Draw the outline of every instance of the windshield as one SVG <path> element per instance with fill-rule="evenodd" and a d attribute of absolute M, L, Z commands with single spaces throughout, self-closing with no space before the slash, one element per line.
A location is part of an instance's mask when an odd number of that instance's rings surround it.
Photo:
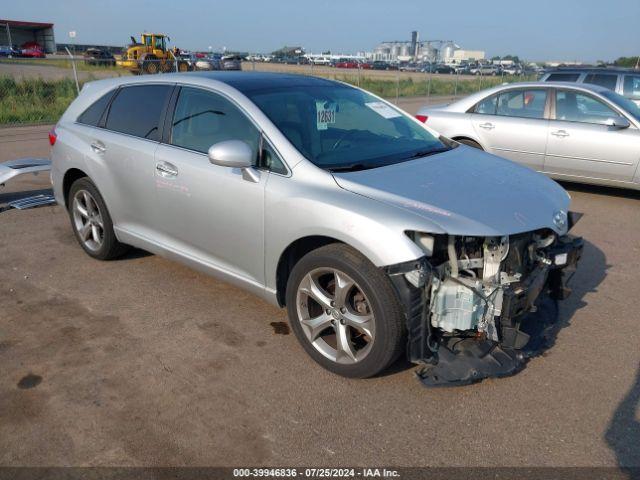
<path fill-rule="evenodd" d="M 640 107 L 635 103 L 627 98 L 620 95 L 612 91 L 606 91 L 601 94 L 608 99 L 613 103 L 622 109 L 638 121 L 640 121 Z"/>
<path fill-rule="evenodd" d="M 308 159 L 321 168 L 332 170 L 359 170 L 389 165 L 443 151 L 451 148 L 403 113 L 365 92 L 343 85 L 325 86 L 296 86 L 289 88 L 274 88 L 246 93 L 251 99 L 270 119 L 297 149 Z"/>

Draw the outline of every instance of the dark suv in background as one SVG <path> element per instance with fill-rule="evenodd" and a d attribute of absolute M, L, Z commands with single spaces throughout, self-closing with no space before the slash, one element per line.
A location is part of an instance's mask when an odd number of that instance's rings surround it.
<path fill-rule="evenodd" d="M 105 50 L 97 48 L 88 48 L 84 54 L 84 58 L 85 64 L 89 65 L 104 66 L 108 66 L 113 67 L 116 63 L 114 56 L 109 52 Z"/>
<path fill-rule="evenodd" d="M 559 67 L 544 72 L 540 79 L 541 81 L 554 82 L 561 82 L 584 83 L 599 85 L 609 89 L 631 100 L 640 106 L 640 70 L 636 69 L 614 68 L 573 68 Z"/>

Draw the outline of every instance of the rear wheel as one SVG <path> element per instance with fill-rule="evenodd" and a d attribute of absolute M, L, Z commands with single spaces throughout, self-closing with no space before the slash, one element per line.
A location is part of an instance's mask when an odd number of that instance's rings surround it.
<path fill-rule="evenodd" d="M 178 71 L 181 72 L 186 72 L 189 70 L 189 66 L 188 63 L 184 62 L 179 62 L 178 65 Z"/>
<path fill-rule="evenodd" d="M 162 63 L 162 72 L 164 73 L 168 73 L 173 72 L 175 67 L 175 63 L 174 62 L 170 60 L 167 60 Z"/>
<path fill-rule="evenodd" d="M 293 267 L 287 286 L 286 299 L 290 323 L 299 341 L 310 356 L 325 369 L 346 377 L 365 378 L 375 375 L 388 367 L 402 353 L 404 341 L 404 324 L 402 310 L 390 283 L 384 274 L 356 250 L 342 244 L 331 244 L 310 252 Z"/>
<path fill-rule="evenodd" d="M 102 260 L 109 260 L 119 257 L 128 250 L 128 246 L 119 242 L 114 233 L 112 221 L 103 199 L 95 185 L 85 176 L 77 180 L 71 186 L 68 199 L 69 213 L 73 230 L 78 241 L 87 254 L 94 258 Z"/>

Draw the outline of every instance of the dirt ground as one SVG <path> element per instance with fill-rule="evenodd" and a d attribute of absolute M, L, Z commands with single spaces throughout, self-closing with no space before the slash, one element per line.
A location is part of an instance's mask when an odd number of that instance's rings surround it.
<path fill-rule="evenodd" d="M 573 198 L 573 209 L 585 214 L 574 230 L 586 240 L 583 259 L 573 281 L 574 295 L 560 305 L 562 325 L 551 349 L 516 376 L 459 388 L 426 390 L 415 380 L 411 366 L 401 362 L 383 376 L 367 380 L 349 380 L 330 374 L 313 363 L 288 332 L 286 314 L 247 293 L 162 258 L 137 251 L 118 261 L 101 262 L 90 259 L 74 241 L 66 212 L 59 206 L 0 214 L 0 465 L 163 465 L 458 466 L 640 466 L 640 338 L 638 300 L 640 241 L 640 193 L 566 184 Z M 0 161 L 26 156 L 47 155 L 46 127 L 0 130 Z M 44 175 L 16 181 L 0 190 L 0 204 L 24 195 L 25 191 L 49 188 Z"/>
<path fill-rule="evenodd" d="M 73 78 L 73 71 L 71 67 L 66 68 L 56 63 L 66 58 L 36 60 L 37 64 L 32 60 L 22 63 L 17 60 L 0 62 L 0 76 L 10 76 L 16 78 L 31 78 L 38 77 L 49 80 L 56 80 L 64 78 Z M 291 65 L 274 63 L 250 62 L 244 61 L 241 68 L 246 71 L 259 71 L 297 73 L 333 78 L 355 77 L 359 75 L 358 69 L 347 69 L 324 66 L 300 65 Z M 391 80 L 411 78 L 415 81 L 426 81 L 428 74 L 419 72 L 402 72 L 395 70 L 390 71 L 366 69 L 359 72 L 362 77 Z M 83 70 L 83 61 L 78 59 L 78 76 L 80 81 L 126 75 L 130 74 L 127 70 L 119 68 L 93 68 L 89 70 Z M 478 77 L 471 75 L 458 75 L 458 81 L 481 81 Z M 431 77 L 449 80 L 454 80 L 456 76 L 448 74 L 439 74 L 433 73 Z"/>

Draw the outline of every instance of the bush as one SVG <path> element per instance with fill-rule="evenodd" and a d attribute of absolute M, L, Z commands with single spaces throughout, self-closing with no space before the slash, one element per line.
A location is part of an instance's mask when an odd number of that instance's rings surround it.
<path fill-rule="evenodd" d="M 28 123 L 52 123 L 56 122 L 76 96 L 76 89 L 75 82 L 70 79 L 56 80 L 30 79 L 16 79 L 9 77 L 0 77 L 0 125 Z"/>

